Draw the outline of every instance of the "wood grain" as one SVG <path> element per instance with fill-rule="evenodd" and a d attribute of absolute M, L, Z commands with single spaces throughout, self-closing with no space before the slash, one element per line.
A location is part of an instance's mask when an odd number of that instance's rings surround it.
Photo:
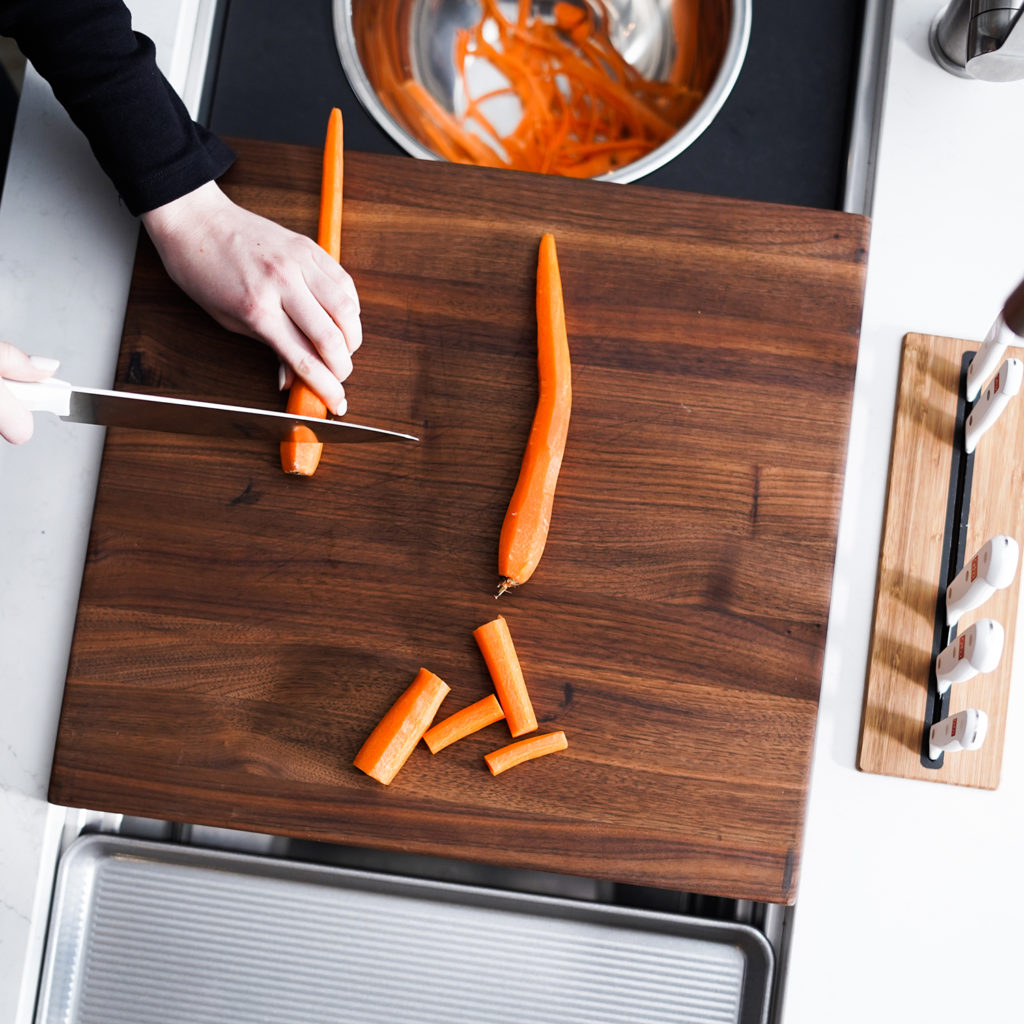
<path fill-rule="evenodd" d="M 780 902 L 794 899 L 826 622 L 863 290 L 867 221 L 845 215 L 351 153 L 347 160 L 343 261 L 360 288 L 366 339 L 347 387 L 352 419 L 420 434 L 421 444 L 329 447 L 313 480 L 286 478 L 268 447 L 109 431 L 50 788 L 58 803 Z M 447 711 L 485 696 L 490 683 L 470 631 L 500 611 L 508 618 L 543 729 L 565 729 L 570 750 L 492 779 L 481 756 L 508 740 L 496 725 L 433 757 L 421 747 L 388 789 L 351 768 L 351 759 L 372 726 L 423 664 L 452 685 Z M 544 230 L 557 236 L 574 370 L 574 410 L 546 554 L 529 585 L 495 603 L 497 540 L 536 402 L 534 287 L 537 247 Z M 141 246 L 133 283 L 118 374 L 119 386 L 280 408 L 273 355 L 219 329 L 169 283 L 148 245 Z M 298 147 L 242 142 L 226 186 L 239 201 L 308 234 L 316 221 L 319 153 Z"/>
<path fill-rule="evenodd" d="M 1020 572 L 1011 586 L 994 594 L 982 607 L 964 615 L 957 626 L 960 633 L 981 617 L 993 618 L 1004 626 L 1005 640 L 999 668 L 950 689 L 950 714 L 971 706 L 987 712 L 990 728 L 981 749 L 945 755 L 939 770 L 921 765 L 921 749 L 933 649 L 936 606 L 946 583 L 940 578 L 962 356 L 980 343 L 928 335 L 908 334 L 904 341 L 891 459 L 890 474 L 858 764 L 866 772 L 995 790 L 999 785 L 1019 599 Z M 1005 534 L 1024 540 L 1024 507 L 1018 498 L 1024 489 L 1024 408 L 1019 400 L 1011 403 L 1001 418 L 980 441 L 975 453 L 965 557 L 969 559 L 991 536 Z"/>

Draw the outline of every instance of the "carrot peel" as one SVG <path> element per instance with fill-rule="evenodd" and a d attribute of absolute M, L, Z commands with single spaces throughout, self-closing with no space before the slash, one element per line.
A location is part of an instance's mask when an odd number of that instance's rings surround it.
<path fill-rule="evenodd" d="M 505 715 L 497 698 L 493 693 L 486 697 L 460 710 L 428 729 L 422 738 L 430 750 L 434 754 L 455 742 L 503 719 Z"/>
<path fill-rule="evenodd" d="M 567 749 L 568 744 L 563 730 L 529 737 L 517 741 L 485 755 L 485 760 L 491 773 L 495 776 L 519 764 L 548 754 Z"/>
<path fill-rule="evenodd" d="M 329 116 L 324 148 L 321 183 L 321 194 L 317 243 L 336 261 L 340 261 L 343 187 L 343 123 L 340 109 L 333 108 Z M 309 428 L 295 427 L 288 441 L 282 442 L 280 448 L 282 469 L 290 475 L 313 476 L 321 459 L 323 447 Z M 286 409 L 289 414 L 326 418 L 328 409 L 321 399 L 302 381 L 296 381 L 290 391 Z"/>
<path fill-rule="evenodd" d="M 475 629 L 473 635 L 480 649 L 494 684 L 496 693 L 513 737 L 518 737 L 535 730 L 538 724 L 515 647 L 505 617 L 499 617 Z"/>
<path fill-rule="evenodd" d="M 499 540 L 499 572 L 503 578 L 496 596 L 527 581 L 540 561 L 548 535 L 556 487 L 568 432 L 572 401 L 571 370 L 561 281 L 554 236 L 545 233 L 540 242 L 537 273 L 536 300 L 539 391 L 538 400 L 519 475 L 503 524 Z"/>
<path fill-rule="evenodd" d="M 587 178 L 609 173 L 662 146 L 691 115 L 703 97 L 725 46 L 722 26 L 698 17 L 698 0 L 680 0 L 672 5 L 676 56 L 665 80 L 647 79 L 617 51 L 609 33 L 611 21 L 607 0 L 590 0 L 585 4 L 557 2 L 543 15 L 520 1 L 516 15 L 506 14 L 498 0 L 481 0 L 477 23 L 456 30 L 453 48 L 455 68 L 464 96 L 464 109 L 458 114 L 445 110 L 439 119 L 436 100 L 407 93 L 413 72 L 402 45 L 402 33 L 394 31 L 400 0 L 380 0 L 375 4 L 363 4 L 356 20 L 357 46 L 379 97 L 410 132 L 447 160 Z M 486 64 L 506 83 L 503 94 L 518 101 L 519 119 L 511 125 L 492 122 L 483 108 L 492 94 L 490 74 L 479 79 L 480 89 L 474 88 L 474 64 Z M 598 141 L 603 147 L 599 154 L 581 152 L 578 145 Z M 504 118 L 505 104 L 495 113 Z"/>
<path fill-rule="evenodd" d="M 384 785 L 389 785 L 410 755 L 431 724 L 450 688 L 441 678 L 422 667 L 413 681 L 383 717 L 368 737 L 352 762 L 357 768 Z"/>

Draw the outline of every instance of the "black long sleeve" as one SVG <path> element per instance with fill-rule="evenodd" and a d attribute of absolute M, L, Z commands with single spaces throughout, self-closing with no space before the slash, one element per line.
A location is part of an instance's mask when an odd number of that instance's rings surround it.
<path fill-rule="evenodd" d="M 220 139 L 195 122 L 156 65 L 154 43 L 132 29 L 130 12 L 121 0 L 0 0 L 0 34 L 14 38 L 27 58 L 52 87 L 57 98 L 87 138 L 101 167 L 113 182 L 128 209 L 136 215 L 165 204 L 220 176 L 231 164 L 235 155 Z"/>

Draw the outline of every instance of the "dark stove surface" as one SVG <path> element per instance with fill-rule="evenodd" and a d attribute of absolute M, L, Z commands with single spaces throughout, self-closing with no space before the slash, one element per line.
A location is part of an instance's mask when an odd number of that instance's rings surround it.
<path fill-rule="evenodd" d="M 826 3 L 795 4 L 790 0 L 754 0 L 750 45 L 739 79 L 719 115 L 702 136 L 673 161 L 641 180 L 642 184 L 709 194 L 840 210 L 847 155 L 850 107 L 855 82 L 864 0 L 830 0 Z M 403 152 L 367 114 L 347 83 L 335 46 L 330 0 L 222 0 L 222 28 L 219 51 L 213 58 L 205 105 L 205 120 L 219 134 L 321 146 L 329 107 L 338 106 L 344 111 L 346 145 L 353 150 L 399 154 Z"/>

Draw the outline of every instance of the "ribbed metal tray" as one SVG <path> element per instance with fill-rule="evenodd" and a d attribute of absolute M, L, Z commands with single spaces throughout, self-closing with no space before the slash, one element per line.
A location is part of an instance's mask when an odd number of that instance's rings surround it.
<path fill-rule="evenodd" d="M 674 1022 L 746 1024 L 766 1019 L 773 955 L 765 937 L 750 927 L 603 905 L 94 834 L 78 838 L 61 857 L 37 1014 L 38 1024 L 194 1024 L 272 1021 L 276 1024 L 482 1022 Z"/>

